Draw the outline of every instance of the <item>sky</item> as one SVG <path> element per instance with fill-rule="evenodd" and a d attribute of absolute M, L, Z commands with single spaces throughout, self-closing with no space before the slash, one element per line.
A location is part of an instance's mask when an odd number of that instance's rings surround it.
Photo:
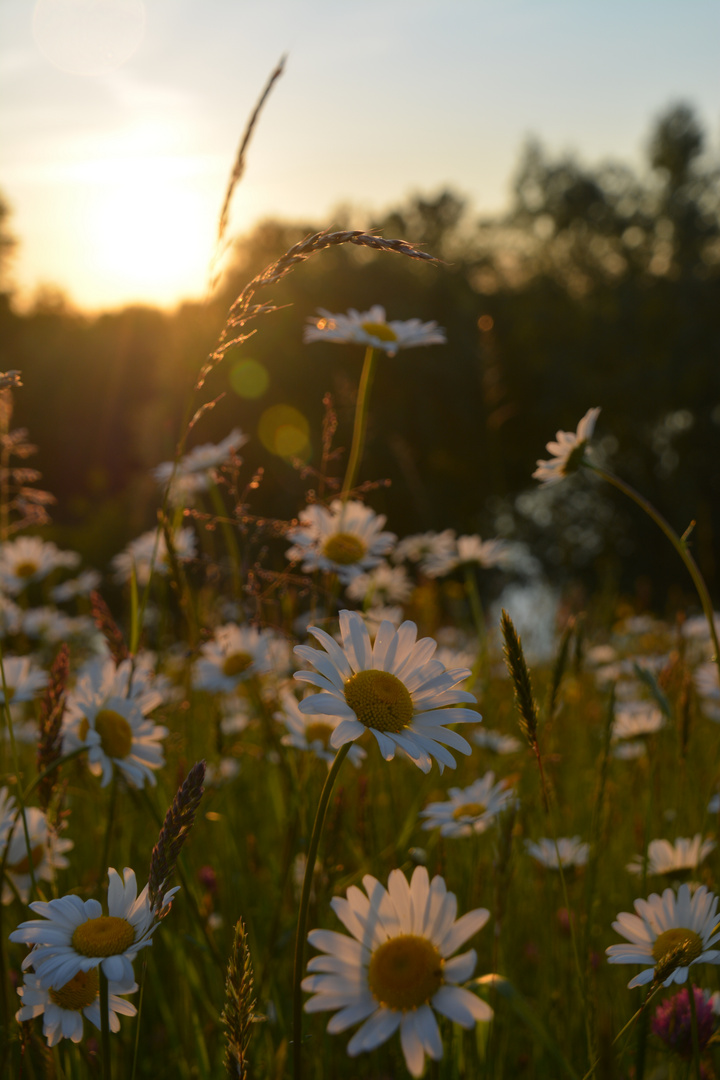
<path fill-rule="evenodd" d="M 615 158 L 641 168 L 649 129 L 660 112 L 680 99 L 694 105 L 716 149 L 720 140 L 720 4 L 713 0 L 40 0 L 2 0 L 0 7 L 0 192 L 11 209 L 10 228 L 19 243 L 10 274 L 20 302 L 28 302 L 42 286 L 58 286 L 76 307 L 95 312 L 139 301 L 167 307 L 204 295 L 225 187 L 245 122 L 271 70 L 286 52 L 287 66 L 263 112 L 232 207 L 232 232 L 240 234 L 265 216 L 329 226 L 339 206 L 351 206 L 353 225 L 403 202 L 412 192 L 432 193 L 447 185 L 466 195 L 479 214 L 498 213 L 508 205 L 511 178 L 524 140 L 535 135 L 553 156 L 570 151 L 589 164 Z"/>

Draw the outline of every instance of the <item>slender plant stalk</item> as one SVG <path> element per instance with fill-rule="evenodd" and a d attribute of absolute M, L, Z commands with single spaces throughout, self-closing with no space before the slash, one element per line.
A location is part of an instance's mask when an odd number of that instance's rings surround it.
<path fill-rule="evenodd" d="M 32 849 L 27 821 L 25 800 L 20 785 L 20 775 L 19 760 L 11 712 L 8 700 L 8 686 L 6 681 L 2 648 L 0 645 L 0 678 L 3 695 L 3 711 L 10 741 L 13 767 L 18 784 L 17 789 L 19 812 L 22 822 L 28 862 L 28 868 L 31 885 L 30 899 L 34 900 L 37 894 L 37 886 L 35 876 Z M 9 838 L 2 867 L 4 873 L 7 855 L 9 851 Z"/>
<path fill-rule="evenodd" d="M 694 991 L 694 983 L 688 975 L 688 991 L 690 1007 L 691 1021 L 691 1030 L 694 1068 L 696 1080 L 702 1080 L 701 1071 L 699 1040 L 697 1012 Z"/>
<path fill-rule="evenodd" d="M 326 816 L 329 800 L 341 766 L 351 746 L 349 741 L 339 749 L 329 771 L 319 799 L 313 830 L 309 844 L 298 917 L 294 959 L 293 990 L 293 1050 L 294 1080 L 301 1080 L 302 1066 L 302 1010 L 301 983 L 303 967 L 309 903 L 313 876 L 319 844 Z"/>
<path fill-rule="evenodd" d="M 98 877 L 101 881 L 108 869 L 108 863 L 112 830 L 114 821 L 115 809 L 117 800 L 118 778 L 117 770 L 113 767 L 113 773 L 110 790 L 107 821 L 104 836 Z"/>
<path fill-rule="evenodd" d="M 613 474 L 586 460 L 584 464 L 636 503 L 658 526 L 672 544 L 690 574 L 701 602 L 708 625 L 714 649 L 714 659 L 720 674 L 720 645 L 715 624 L 713 606 L 706 584 L 698 566 L 689 550 L 685 537 L 680 537 L 661 514 L 653 507 L 651 503 L 628 484 Z"/>
<path fill-rule="evenodd" d="M 139 990 L 133 1052 L 133 1061 L 130 1080 L 135 1080 L 137 1068 L 139 1052 L 140 1032 L 140 1024 L 141 1020 L 147 969 L 147 959 L 144 958 L 139 983 Z"/>
<path fill-rule="evenodd" d="M 101 1023 L 101 1051 L 103 1080 L 111 1080 L 110 1026 L 109 1021 L 109 997 L 108 980 L 100 964 L 99 971 L 99 988 Z"/>
<path fill-rule="evenodd" d="M 342 501 L 346 502 L 350 492 L 355 484 L 364 446 L 367 424 L 370 398 L 376 365 L 377 351 L 372 346 L 368 346 L 366 350 L 359 383 L 352 440 L 349 458 L 341 493 Z"/>
<path fill-rule="evenodd" d="M 477 583 L 476 573 L 472 565 L 466 564 L 464 568 L 464 577 L 467 595 L 469 600 L 472 617 L 478 637 L 479 648 L 477 658 L 473 667 L 473 675 L 476 679 L 480 673 L 485 677 L 487 673 L 487 659 L 488 655 L 487 632 L 484 613 Z"/>
<path fill-rule="evenodd" d="M 234 594 L 240 599 L 242 587 L 242 565 L 241 552 L 232 526 L 227 516 L 227 511 L 217 484 L 212 480 L 209 485 L 208 492 L 215 513 L 223 531 L 228 554 L 231 561 Z"/>

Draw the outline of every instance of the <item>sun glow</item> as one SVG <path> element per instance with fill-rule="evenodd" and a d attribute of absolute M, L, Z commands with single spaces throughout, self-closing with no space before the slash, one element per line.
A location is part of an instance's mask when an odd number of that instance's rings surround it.
<path fill-rule="evenodd" d="M 174 159 L 146 157 L 112 162 L 106 161 L 88 166 L 89 177 L 100 170 L 99 183 L 90 182 L 86 207 L 87 246 L 84 253 L 99 297 L 120 294 L 154 303 L 172 303 L 180 295 L 198 295 L 203 292 L 216 224 L 212 211 L 212 203 L 185 162 Z"/>

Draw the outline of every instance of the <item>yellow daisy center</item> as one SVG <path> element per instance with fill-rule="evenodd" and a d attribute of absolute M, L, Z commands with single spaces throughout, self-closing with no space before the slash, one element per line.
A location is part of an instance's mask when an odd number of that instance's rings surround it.
<path fill-rule="evenodd" d="M 345 682 L 344 690 L 346 701 L 361 723 L 378 731 L 400 733 L 410 722 L 414 712 L 412 700 L 409 692 L 402 681 L 391 673 L 377 670 L 364 670 L 356 674 Z"/>
<path fill-rule="evenodd" d="M 64 1009 L 78 1011 L 92 1004 L 97 999 L 99 991 L 99 977 L 97 969 L 92 969 L 86 972 L 80 971 L 68 982 L 58 989 L 49 989 L 49 995 L 51 1000 Z"/>
<path fill-rule="evenodd" d="M 486 812 L 487 808 L 484 804 L 475 802 L 470 802 L 457 806 L 452 815 L 455 820 L 465 817 L 479 817 Z"/>
<path fill-rule="evenodd" d="M 398 340 L 397 334 L 393 331 L 391 327 L 384 323 L 379 323 L 370 321 L 366 321 L 361 324 L 363 330 L 370 335 L 382 341 L 389 342 L 394 342 Z"/>
<path fill-rule="evenodd" d="M 254 657 L 249 653 L 242 651 L 230 654 L 226 657 L 222 666 L 222 671 L 225 676 L 230 678 L 242 674 L 251 666 L 254 661 Z"/>
<path fill-rule="evenodd" d="M 15 570 L 15 576 L 22 579 L 28 579 L 33 576 L 39 569 L 38 564 L 30 560 L 27 560 L 16 565 Z"/>
<path fill-rule="evenodd" d="M 656 963 L 660 963 L 668 953 L 680 946 L 684 946 L 685 957 L 688 963 L 698 957 L 703 952 L 703 945 L 701 937 L 694 931 L 680 927 L 674 927 L 660 933 L 653 944 L 652 953 Z"/>
<path fill-rule="evenodd" d="M 306 741 L 311 744 L 316 741 L 320 742 L 324 748 L 328 747 L 330 738 L 334 729 L 332 726 L 321 721 L 315 721 L 306 725 L 305 732 Z"/>
<path fill-rule="evenodd" d="M 134 942 L 135 932 L 132 926 L 123 918 L 111 916 L 100 916 L 79 925 L 73 933 L 71 941 L 74 949 L 82 955 L 92 957 L 105 957 L 123 953 Z"/>
<path fill-rule="evenodd" d="M 34 870 L 37 869 L 41 862 L 45 852 L 45 844 L 41 842 L 33 847 L 30 853 L 30 858 L 27 854 L 17 862 L 8 864 L 8 870 L 13 873 L 20 874 L 25 874 L 29 873 L 31 863 Z"/>
<path fill-rule="evenodd" d="M 95 729 L 101 737 L 101 745 L 104 752 L 108 757 L 115 759 L 124 759 L 130 754 L 133 738 L 132 729 L 126 718 L 116 711 L 109 709 L 100 709 L 96 715 L 95 720 Z"/>
<path fill-rule="evenodd" d="M 325 543 L 322 550 L 324 556 L 330 560 L 340 565 L 351 565 L 360 561 L 367 552 L 367 547 L 360 538 L 351 533 L 338 532 L 330 537 Z"/>
<path fill-rule="evenodd" d="M 437 948 L 428 938 L 410 934 L 405 934 L 393 938 L 379 946 L 372 954 L 368 969 L 368 982 L 371 993 L 380 1004 L 390 1009 L 405 1011 L 415 1009 L 428 1002 L 443 983 L 443 961 Z"/>

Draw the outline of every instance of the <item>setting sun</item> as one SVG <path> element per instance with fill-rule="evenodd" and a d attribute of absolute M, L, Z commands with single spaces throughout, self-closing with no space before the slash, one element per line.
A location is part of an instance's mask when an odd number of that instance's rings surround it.
<path fill-rule="evenodd" d="M 215 224 L 209 204 L 193 176 L 178 176 L 177 163 L 161 158 L 148 157 L 90 164 L 87 172 L 97 174 L 99 182 L 88 186 L 86 210 L 87 234 L 86 275 L 94 279 L 93 290 L 98 294 L 136 294 L 137 298 L 152 297 L 155 302 L 170 303 L 179 295 L 196 295 L 203 290 L 203 274 L 210 258 Z"/>

